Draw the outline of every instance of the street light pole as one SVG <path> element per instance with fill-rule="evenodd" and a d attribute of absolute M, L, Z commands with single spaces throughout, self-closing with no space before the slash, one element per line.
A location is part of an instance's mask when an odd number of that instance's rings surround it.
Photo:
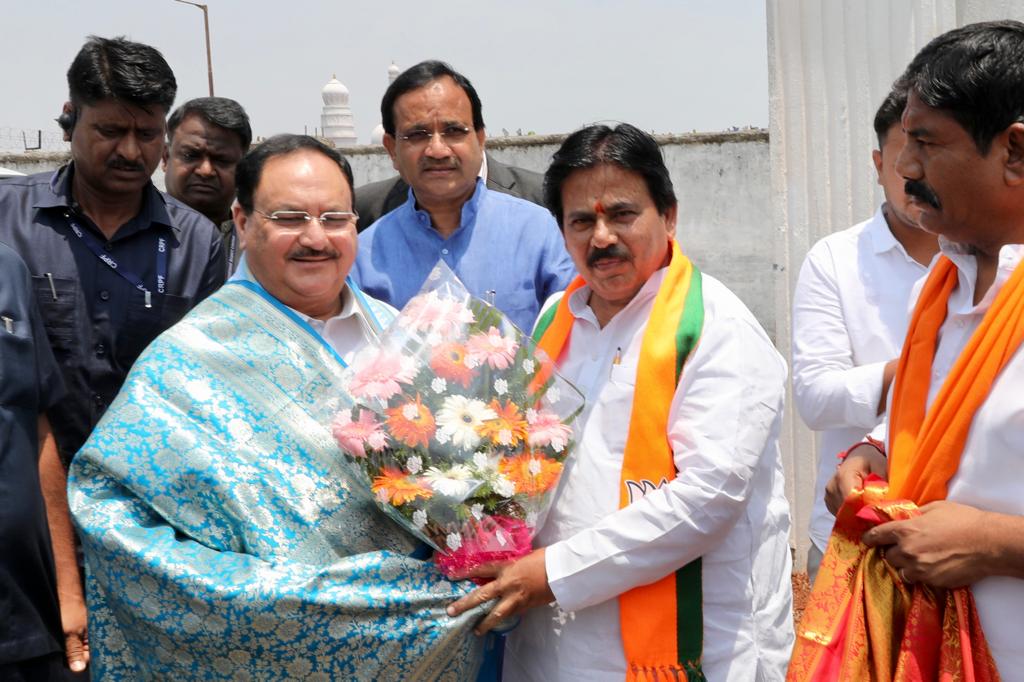
<path fill-rule="evenodd" d="M 209 95 L 214 97 L 214 88 L 212 64 L 212 58 L 207 5 L 194 2 L 187 0 L 174 0 L 177 2 L 194 6 L 198 8 L 202 11 L 204 20 L 205 38 L 208 73 Z"/>

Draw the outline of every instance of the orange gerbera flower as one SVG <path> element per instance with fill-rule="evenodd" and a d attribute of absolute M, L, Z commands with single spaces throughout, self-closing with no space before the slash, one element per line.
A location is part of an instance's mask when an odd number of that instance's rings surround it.
<path fill-rule="evenodd" d="M 499 464 L 499 472 L 514 483 L 516 492 L 532 496 L 536 496 L 549 490 L 557 481 L 563 467 L 562 463 L 531 452 L 527 450 L 519 455 L 501 460 Z"/>
<path fill-rule="evenodd" d="M 474 373 L 472 368 L 466 365 L 467 349 L 463 344 L 455 343 L 446 343 L 438 347 L 431 356 L 429 364 L 432 370 L 440 377 L 450 381 L 455 381 L 468 388 Z"/>
<path fill-rule="evenodd" d="M 386 424 L 392 436 L 397 440 L 411 447 L 427 447 L 430 439 L 434 434 L 436 429 L 435 420 L 428 407 L 423 404 L 418 394 L 415 400 L 386 410 L 387 419 Z"/>
<path fill-rule="evenodd" d="M 502 405 L 498 399 L 493 399 L 488 406 L 497 414 L 497 418 L 485 421 L 479 429 L 480 435 L 491 439 L 493 444 L 506 446 L 514 446 L 525 440 L 528 434 L 527 423 L 524 416 L 513 402 L 507 401 Z"/>
<path fill-rule="evenodd" d="M 429 499 L 433 494 L 432 488 L 421 484 L 416 479 L 410 479 L 409 475 L 399 469 L 384 467 L 381 475 L 374 477 L 371 490 L 382 501 L 395 505 L 401 505 L 412 501 L 418 498 Z"/>

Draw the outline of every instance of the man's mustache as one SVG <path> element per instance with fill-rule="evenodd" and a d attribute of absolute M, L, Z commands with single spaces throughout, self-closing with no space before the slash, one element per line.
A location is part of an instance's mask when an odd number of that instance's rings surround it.
<path fill-rule="evenodd" d="M 455 170 L 458 166 L 457 161 L 453 160 L 436 162 L 432 161 L 426 161 L 421 164 L 421 170 Z"/>
<path fill-rule="evenodd" d="M 292 259 L 307 258 L 325 258 L 336 259 L 341 256 L 337 251 L 331 248 L 321 250 L 317 250 L 306 247 L 300 247 L 289 253 L 288 257 Z"/>
<path fill-rule="evenodd" d="M 141 163 L 129 161 L 120 157 L 117 157 L 107 162 L 107 168 L 114 170 L 118 170 L 134 172 L 143 172 L 144 168 Z"/>
<path fill-rule="evenodd" d="M 630 254 L 625 248 L 618 244 L 613 244 L 607 247 L 593 249 L 587 256 L 587 265 L 592 268 L 600 259 L 616 259 L 631 260 Z"/>
<path fill-rule="evenodd" d="M 936 210 L 941 210 L 941 203 L 938 197 L 930 187 L 921 181 L 917 180 L 907 180 L 904 189 L 906 195 L 914 197 L 924 202 Z"/>

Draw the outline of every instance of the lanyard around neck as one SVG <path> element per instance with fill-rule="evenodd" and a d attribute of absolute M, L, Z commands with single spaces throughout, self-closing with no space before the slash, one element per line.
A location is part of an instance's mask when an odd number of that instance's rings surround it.
<path fill-rule="evenodd" d="M 80 239 L 95 256 L 145 295 L 145 308 L 152 308 L 151 292 L 145 285 L 140 276 L 126 268 L 105 251 L 98 241 L 93 235 L 82 228 L 69 211 L 65 211 L 64 216 L 68 222 L 73 234 Z M 165 293 L 167 281 L 167 239 L 161 235 L 157 240 L 156 255 L 156 291 L 161 295 Z"/>

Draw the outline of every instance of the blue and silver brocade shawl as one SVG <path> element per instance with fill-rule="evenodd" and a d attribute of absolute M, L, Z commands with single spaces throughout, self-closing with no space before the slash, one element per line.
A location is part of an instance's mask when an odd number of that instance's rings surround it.
<path fill-rule="evenodd" d="M 73 462 L 70 474 L 70 505 L 85 548 L 93 679 L 316 680 L 473 680 L 481 659 L 481 641 L 470 632 L 478 610 L 452 620 L 444 608 L 472 586 L 448 581 L 429 563 L 409 557 L 414 542 L 374 507 L 373 502 L 348 489 L 324 415 L 340 403 L 334 386 L 343 367 L 321 339 L 290 320 L 264 292 L 229 283 L 160 337 L 140 357 L 115 401 Z"/>

